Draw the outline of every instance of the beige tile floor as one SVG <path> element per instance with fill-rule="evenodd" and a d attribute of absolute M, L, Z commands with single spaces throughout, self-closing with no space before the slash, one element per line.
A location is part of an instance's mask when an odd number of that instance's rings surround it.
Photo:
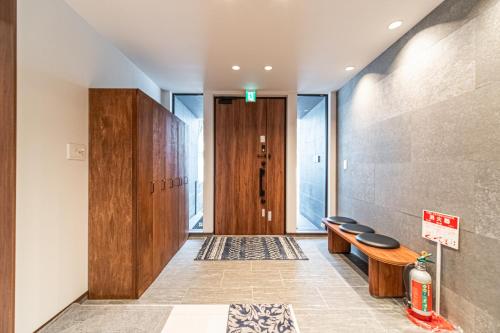
<path fill-rule="evenodd" d="M 281 303 L 292 304 L 302 333 L 333 332 L 368 332 L 372 333 L 385 332 L 423 332 L 415 328 L 405 317 L 403 307 L 398 299 L 374 299 L 368 293 L 367 277 L 341 255 L 328 254 L 326 238 L 298 238 L 298 242 L 308 257 L 307 261 L 193 261 L 204 240 L 200 238 L 189 240 L 140 299 L 135 301 L 86 301 L 79 307 L 86 309 L 94 307 L 113 306 L 115 311 L 109 320 L 116 320 L 116 311 L 130 311 L 130 307 L 156 307 L 163 310 L 168 314 L 174 304 L 218 304 L 241 303 Z M 156 320 L 164 321 L 166 317 L 160 317 Z M 74 332 L 70 328 L 64 332 Z"/>

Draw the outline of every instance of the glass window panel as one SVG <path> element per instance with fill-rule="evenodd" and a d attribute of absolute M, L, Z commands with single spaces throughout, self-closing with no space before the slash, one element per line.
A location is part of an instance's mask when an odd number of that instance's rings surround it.
<path fill-rule="evenodd" d="M 297 225 L 297 232 L 313 232 L 324 231 L 321 225 L 321 219 L 326 216 L 327 206 L 327 111 L 327 96 L 321 95 L 298 95 L 298 111 L 297 134 L 298 156 L 299 196 L 299 215 Z"/>

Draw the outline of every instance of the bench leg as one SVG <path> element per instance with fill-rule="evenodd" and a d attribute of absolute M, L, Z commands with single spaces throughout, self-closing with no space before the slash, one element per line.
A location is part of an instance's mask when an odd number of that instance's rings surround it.
<path fill-rule="evenodd" d="M 369 258 L 369 291 L 372 296 L 377 297 L 404 297 L 403 271 L 404 267 L 391 265 L 380 262 L 373 259 Z"/>
<path fill-rule="evenodd" d="M 328 230 L 328 249 L 330 253 L 350 253 L 351 246 L 350 243 L 346 241 L 341 237 L 331 230 Z"/>

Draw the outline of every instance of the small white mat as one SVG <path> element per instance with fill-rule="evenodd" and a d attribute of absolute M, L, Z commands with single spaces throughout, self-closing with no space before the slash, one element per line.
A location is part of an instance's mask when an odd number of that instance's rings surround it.
<path fill-rule="evenodd" d="M 228 319 L 229 305 L 176 305 L 171 312 L 165 325 L 161 333 L 226 333 Z"/>

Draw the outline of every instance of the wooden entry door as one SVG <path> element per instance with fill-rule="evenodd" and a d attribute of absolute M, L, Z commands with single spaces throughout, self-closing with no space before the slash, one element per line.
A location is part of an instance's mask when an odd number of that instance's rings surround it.
<path fill-rule="evenodd" d="M 246 103 L 243 98 L 232 98 L 216 97 L 215 102 L 215 233 L 221 235 L 246 235 L 285 234 L 285 164 L 286 98 L 258 98 L 255 103 Z"/>

